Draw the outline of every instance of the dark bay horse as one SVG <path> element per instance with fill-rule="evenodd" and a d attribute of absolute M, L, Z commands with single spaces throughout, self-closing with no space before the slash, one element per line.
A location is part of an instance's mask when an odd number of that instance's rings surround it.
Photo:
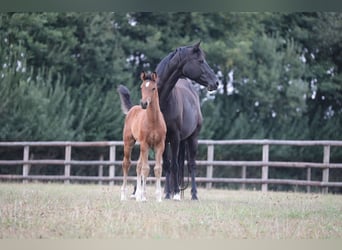
<path fill-rule="evenodd" d="M 166 125 L 159 106 L 159 99 L 157 87 L 157 76 L 155 72 L 150 75 L 146 75 L 145 72 L 141 72 L 141 78 L 142 82 L 141 87 L 141 93 L 142 97 L 139 105 L 132 106 L 130 103 L 129 92 L 127 88 L 121 85 L 117 88 L 120 95 L 122 109 L 125 114 L 127 112 L 123 131 L 124 151 L 124 157 L 122 166 L 124 178 L 121 190 L 121 200 L 126 200 L 127 198 L 126 189 L 128 172 L 131 164 L 131 153 L 136 141 L 140 141 L 140 155 L 138 161 L 136 170 L 137 174 L 137 183 L 135 197 L 137 201 L 142 201 L 146 200 L 146 180 L 149 174 L 150 168 L 148 162 L 148 152 L 149 148 L 153 148 L 156 156 L 156 163 L 154 169 L 156 180 L 156 198 L 160 203 L 162 194 L 161 189 L 162 161 L 162 156 L 164 151 L 166 135 Z"/>
<path fill-rule="evenodd" d="M 180 200 L 180 191 L 178 178 L 180 145 L 187 145 L 189 170 L 190 168 L 192 182 L 191 195 L 193 200 L 198 199 L 195 179 L 196 171 L 196 165 L 195 161 L 198 145 L 198 135 L 200 131 L 202 123 L 202 115 L 200 109 L 199 97 L 194 87 L 186 78 L 188 78 L 206 87 L 209 91 L 216 90 L 218 85 L 218 80 L 215 74 L 206 61 L 204 53 L 200 47 L 200 42 L 193 45 L 178 48 L 163 59 L 158 65 L 156 69 L 158 76 L 158 88 L 161 110 L 164 116 L 167 128 L 166 141 L 166 148 L 170 145 L 170 150 L 165 150 L 163 156 L 163 167 L 166 173 L 166 183 L 165 188 L 166 194 L 165 198 L 169 199 L 173 193 L 173 199 Z"/>

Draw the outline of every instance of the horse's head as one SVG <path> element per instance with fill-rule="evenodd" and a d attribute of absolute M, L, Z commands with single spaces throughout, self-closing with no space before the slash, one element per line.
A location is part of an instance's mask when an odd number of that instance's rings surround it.
<path fill-rule="evenodd" d="M 188 46 L 183 48 L 185 51 L 182 57 L 183 62 L 182 72 L 183 76 L 189 78 L 194 81 L 206 87 L 209 91 L 216 90 L 218 86 L 218 79 L 213 71 L 210 67 L 205 59 L 204 53 L 200 47 L 200 42 L 199 42 L 192 46 Z"/>
<path fill-rule="evenodd" d="M 150 74 L 147 74 L 143 71 L 140 76 L 141 80 L 142 80 L 141 89 L 141 95 L 142 97 L 140 103 L 142 108 L 145 109 L 148 107 L 148 106 L 152 101 L 158 99 L 158 95 L 157 86 L 157 74 L 154 72 Z"/>

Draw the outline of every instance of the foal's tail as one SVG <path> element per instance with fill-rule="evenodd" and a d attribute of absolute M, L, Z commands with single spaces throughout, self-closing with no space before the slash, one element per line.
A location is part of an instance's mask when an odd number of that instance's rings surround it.
<path fill-rule="evenodd" d="M 124 85 L 119 85 L 117 89 L 118 92 L 120 97 L 121 103 L 121 108 L 124 114 L 127 114 L 130 109 L 131 109 L 133 105 L 130 98 L 130 92 L 127 87 L 123 86 Z"/>

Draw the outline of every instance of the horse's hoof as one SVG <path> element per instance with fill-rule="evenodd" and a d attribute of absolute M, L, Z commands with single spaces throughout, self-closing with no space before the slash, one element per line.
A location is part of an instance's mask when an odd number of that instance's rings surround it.
<path fill-rule="evenodd" d="M 171 198 L 170 194 L 166 194 L 165 197 L 165 199 L 170 200 L 168 199 L 172 199 Z"/>
<path fill-rule="evenodd" d="M 192 195 L 191 201 L 192 200 L 198 200 L 198 199 L 197 195 Z"/>
<path fill-rule="evenodd" d="M 181 199 L 180 194 L 178 193 L 173 196 L 173 200 L 178 201 L 182 200 Z"/>

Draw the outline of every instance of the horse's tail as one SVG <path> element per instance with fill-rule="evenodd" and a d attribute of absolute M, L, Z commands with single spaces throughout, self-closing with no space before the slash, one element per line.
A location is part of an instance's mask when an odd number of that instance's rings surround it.
<path fill-rule="evenodd" d="M 130 94 L 130 92 L 127 87 L 123 86 L 124 85 L 119 85 L 117 89 L 118 92 L 120 97 L 121 103 L 121 108 L 123 113 L 126 114 L 127 114 L 130 109 L 131 109 L 133 105 L 131 101 Z"/>

